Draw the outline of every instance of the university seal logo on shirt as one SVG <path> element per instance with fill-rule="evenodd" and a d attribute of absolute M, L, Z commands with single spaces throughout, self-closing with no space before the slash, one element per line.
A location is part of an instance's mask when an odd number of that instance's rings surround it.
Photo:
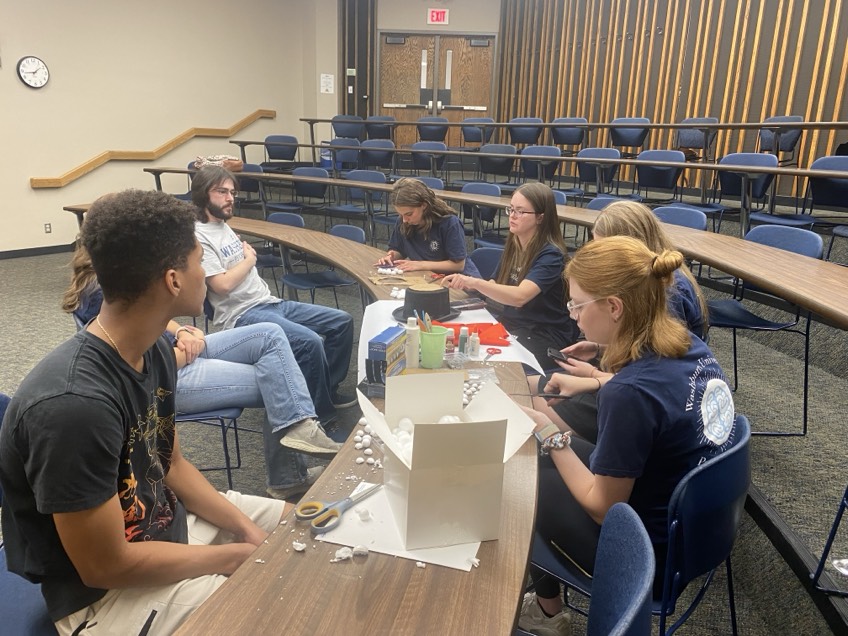
<path fill-rule="evenodd" d="M 440 248 L 440 244 L 438 240 L 431 240 L 429 243 L 429 250 L 433 253 L 437 252 Z"/>
<path fill-rule="evenodd" d="M 703 425 L 703 433 L 706 438 L 713 443 L 720 446 L 726 442 L 734 425 L 735 413 L 731 391 L 724 380 L 714 378 L 707 381 L 700 405 Z"/>

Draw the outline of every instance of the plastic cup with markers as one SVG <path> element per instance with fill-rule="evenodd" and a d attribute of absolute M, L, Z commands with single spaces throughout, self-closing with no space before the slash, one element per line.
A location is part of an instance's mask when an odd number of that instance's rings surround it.
<path fill-rule="evenodd" d="M 446 337 L 448 329 L 444 327 L 435 325 L 437 326 L 431 326 L 429 330 L 422 330 L 420 334 L 421 360 L 421 367 L 429 369 L 437 369 L 442 367 L 445 356 Z"/>

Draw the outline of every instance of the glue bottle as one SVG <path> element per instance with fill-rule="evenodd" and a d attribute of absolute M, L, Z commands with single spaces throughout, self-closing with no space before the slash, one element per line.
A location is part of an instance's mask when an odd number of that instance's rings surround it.
<path fill-rule="evenodd" d="M 419 368 L 420 329 L 416 317 L 408 317 L 406 328 L 406 343 L 405 348 L 406 364 L 406 368 Z"/>
<path fill-rule="evenodd" d="M 468 327 L 464 326 L 460 328 L 458 348 L 459 353 L 464 354 L 468 354 L 468 342 L 469 332 Z"/>
<path fill-rule="evenodd" d="M 446 336 L 446 346 L 445 350 L 446 354 L 453 354 L 455 351 L 455 338 L 453 329 L 448 329 Z"/>
<path fill-rule="evenodd" d="M 475 331 L 470 335 L 468 343 L 468 353 L 469 357 L 475 358 L 479 357 L 480 351 L 480 339 L 478 333 Z"/>

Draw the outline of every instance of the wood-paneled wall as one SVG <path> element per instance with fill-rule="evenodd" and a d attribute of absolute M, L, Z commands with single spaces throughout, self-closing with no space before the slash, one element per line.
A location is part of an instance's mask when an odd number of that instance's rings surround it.
<path fill-rule="evenodd" d="M 845 100 L 848 71 L 848 0 L 503 0 L 500 44 L 501 78 L 495 116 L 502 121 L 518 116 L 538 116 L 549 122 L 556 117 L 581 116 L 600 123 L 622 116 L 645 116 L 656 122 L 676 122 L 691 116 L 713 116 L 724 122 L 756 122 L 773 115 L 802 115 L 806 121 L 848 120 L 848 104 Z M 799 148 L 799 164 L 807 167 L 816 157 L 832 153 L 837 144 L 848 139 L 848 132 L 811 131 L 803 133 Z M 756 149 L 756 132 L 719 133 L 717 155 Z M 654 131 L 645 147 L 675 148 L 673 131 Z M 604 131 L 591 141 L 604 146 L 608 138 Z"/>

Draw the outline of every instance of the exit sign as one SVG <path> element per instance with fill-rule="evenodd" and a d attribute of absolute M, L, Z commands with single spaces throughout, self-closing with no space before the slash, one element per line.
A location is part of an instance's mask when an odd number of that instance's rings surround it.
<path fill-rule="evenodd" d="M 427 9 L 427 24 L 434 24 L 447 25 L 449 22 L 449 9 Z"/>

